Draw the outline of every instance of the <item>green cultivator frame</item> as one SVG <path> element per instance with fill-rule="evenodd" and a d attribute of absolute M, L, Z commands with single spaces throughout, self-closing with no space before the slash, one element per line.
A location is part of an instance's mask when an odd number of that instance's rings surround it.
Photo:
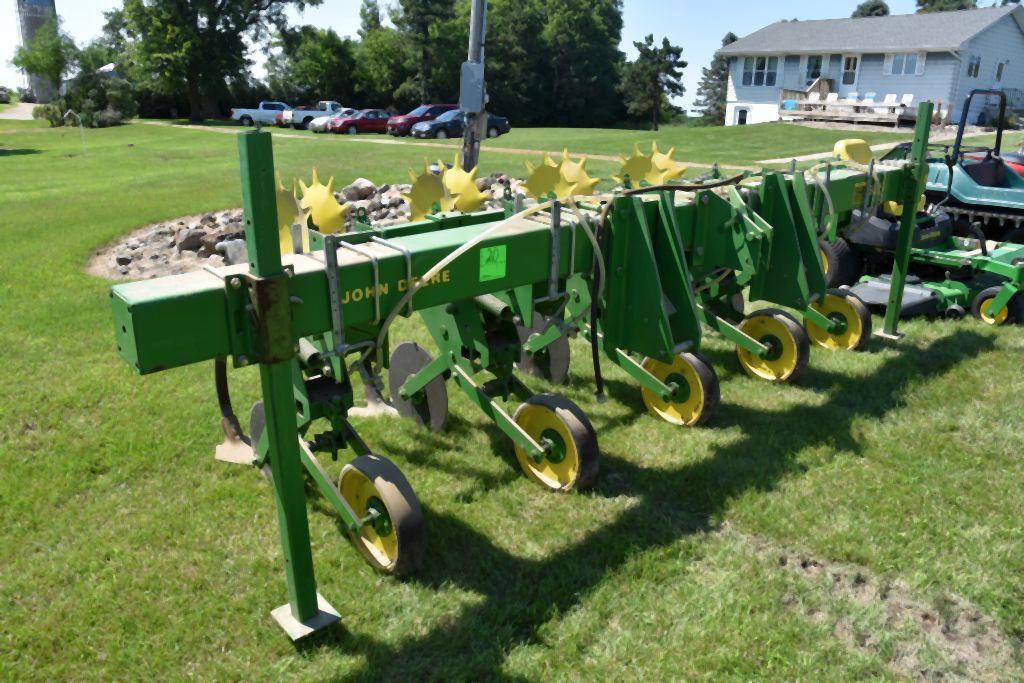
<path fill-rule="evenodd" d="M 752 376 L 772 381 L 793 380 L 807 364 L 809 339 L 829 348 L 858 349 L 870 335 L 870 316 L 845 292 L 827 290 L 817 239 L 822 197 L 801 174 L 768 173 L 706 183 L 646 185 L 589 201 L 544 201 L 526 210 L 442 213 L 399 226 L 328 235 L 324 227 L 344 224 L 345 211 L 311 199 L 330 190 L 316 183 L 305 190 L 307 252 L 281 255 L 281 199 L 275 180 L 270 134 L 253 131 L 239 136 L 249 263 L 114 286 L 111 292 L 118 350 L 141 375 L 213 360 L 226 440 L 217 450 L 218 459 L 255 465 L 272 482 L 278 514 L 289 600 L 272 614 L 294 639 L 337 621 L 338 613 L 316 591 L 303 480 L 307 477 L 336 510 L 352 542 L 371 566 L 401 576 L 422 562 L 425 536 L 422 512 L 411 485 L 391 461 L 373 453 L 352 424 L 353 374 L 361 374 L 370 394 L 377 392 L 385 365 L 396 411 L 435 431 L 443 428 L 447 417 L 447 380 L 451 380 L 511 441 L 519 463 L 530 478 L 550 490 L 583 489 L 597 477 L 599 453 L 595 431 L 581 409 L 562 396 L 531 391 L 516 368 L 557 381 L 566 377 L 569 335 L 580 334 L 591 342 L 598 389 L 601 385 L 599 356 L 611 360 L 636 380 L 651 411 L 667 421 L 690 426 L 709 418 L 720 398 L 714 368 L 699 354 L 703 335 L 712 330 L 736 345 L 739 361 Z M 235 366 L 259 365 L 263 399 L 252 408 L 247 436 L 233 410 L 226 380 L 229 358 Z M 913 207 L 922 191 L 924 175 L 923 147 L 916 144 L 912 160 L 880 170 L 887 197 Z M 388 330 L 395 317 L 419 314 L 437 346 L 434 355 L 414 343 L 398 344 L 388 356 Z M 830 179 L 830 200 L 840 208 L 857 204 L 870 176 L 845 169 Z M 315 453 L 337 454 L 348 447 L 356 455 L 334 476 Z M 475 191 L 473 176 L 457 170 L 462 193 L 451 201 L 454 207 Z M 744 315 L 744 298 L 770 306 Z M 910 241 L 900 232 L 904 274 Z M 574 169 L 578 183 L 588 181 L 579 163 Z M 920 145 L 927 143 L 927 123 L 918 131 Z M 895 318 L 887 318 L 887 332 L 895 332 Z"/>

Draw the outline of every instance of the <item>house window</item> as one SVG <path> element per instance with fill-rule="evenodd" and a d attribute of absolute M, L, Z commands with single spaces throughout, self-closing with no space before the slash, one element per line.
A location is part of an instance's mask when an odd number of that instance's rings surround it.
<path fill-rule="evenodd" d="M 968 63 L 967 76 L 973 78 L 978 78 L 980 73 L 981 63 L 981 56 L 971 56 Z"/>
<path fill-rule="evenodd" d="M 1006 62 L 1001 62 L 997 65 L 996 74 L 996 81 L 1001 82 Z"/>
<path fill-rule="evenodd" d="M 777 81 L 778 61 L 778 57 L 748 57 L 744 59 L 742 82 L 743 86 L 775 86 Z"/>
<path fill-rule="evenodd" d="M 809 85 L 812 83 L 822 75 L 823 56 L 819 55 L 811 55 L 807 57 L 806 68 L 806 84 Z"/>
<path fill-rule="evenodd" d="M 856 84 L 857 80 L 859 61 L 859 57 L 855 56 L 845 56 L 843 62 L 842 84 L 845 85 L 851 86 Z"/>
<path fill-rule="evenodd" d="M 885 75 L 919 75 L 923 73 L 924 69 L 925 57 L 925 53 L 896 53 L 887 55 L 883 71 Z"/>

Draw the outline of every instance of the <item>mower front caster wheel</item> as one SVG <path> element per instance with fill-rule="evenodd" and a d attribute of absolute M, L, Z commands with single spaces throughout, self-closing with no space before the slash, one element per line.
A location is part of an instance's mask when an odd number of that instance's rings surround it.
<path fill-rule="evenodd" d="M 762 309 L 747 316 L 739 326 L 740 330 L 760 343 L 769 347 L 769 353 L 763 357 L 737 346 L 737 353 L 741 366 L 752 377 L 773 382 L 795 382 L 805 371 L 809 361 L 810 351 L 808 335 L 801 326 L 786 313 L 777 309 Z"/>
<path fill-rule="evenodd" d="M 720 384 L 713 367 L 703 356 L 693 353 L 679 353 L 670 364 L 653 358 L 646 358 L 642 363 L 643 368 L 662 383 L 676 386 L 675 394 L 667 400 L 646 388 L 641 389 L 643 401 L 653 415 L 669 423 L 684 426 L 693 426 L 704 422 L 711 418 L 717 410 L 720 399 Z"/>
<path fill-rule="evenodd" d="M 386 458 L 374 455 L 363 455 L 354 459 L 343 468 L 337 485 L 341 495 L 357 516 L 363 519 L 372 517 L 352 540 L 367 562 L 377 570 L 391 575 L 404 576 L 416 570 L 422 562 L 425 549 L 425 534 L 423 516 L 419 502 L 412 488 L 398 467 Z"/>
<path fill-rule="evenodd" d="M 531 479 L 552 490 L 559 491 L 582 490 L 593 484 L 598 473 L 599 454 L 596 433 L 583 411 L 571 401 L 561 396 L 550 394 L 539 394 L 531 397 L 519 406 L 513 417 L 514 422 L 533 439 L 546 448 L 539 462 L 533 459 L 517 442 L 514 447 L 516 456 L 521 468 Z"/>
<path fill-rule="evenodd" d="M 1014 295 L 1002 310 L 994 312 L 990 306 L 1002 288 L 997 286 L 988 288 L 979 293 L 974 299 L 971 306 L 972 315 L 988 325 L 999 326 L 1021 321 L 1024 316 L 1024 303 L 1019 295 Z"/>
<path fill-rule="evenodd" d="M 836 324 L 836 329 L 832 332 L 817 325 L 805 318 L 804 326 L 811 341 L 821 347 L 833 350 L 857 350 L 865 347 L 871 337 L 872 329 L 872 320 L 869 310 L 859 298 L 848 292 L 837 289 L 830 289 L 820 301 L 811 304 L 812 308 Z"/>

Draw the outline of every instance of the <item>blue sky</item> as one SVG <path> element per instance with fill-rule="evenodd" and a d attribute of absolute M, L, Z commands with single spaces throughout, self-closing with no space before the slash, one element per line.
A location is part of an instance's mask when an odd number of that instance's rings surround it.
<path fill-rule="evenodd" d="M 780 19 L 815 19 L 847 17 L 858 4 L 857 0 L 777 0 L 773 2 L 754 0 L 624 0 L 624 28 L 621 49 L 631 58 L 635 53 L 632 43 L 652 32 L 658 42 L 663 35 L 684 48 L 684 58 L 690 63 L 683 76 L 687 92 L 680 102 L 683 106 L 690 107 L 700 78 L 701 69 L 709 63 L 723 36 L 730 30 L 741 37 Z M 120 0 L 55 0 L 65 30 L 81 45 L 99 34 L 103 24 L 102 12 L 121 4 Z M 339 34 L 355 36 L 360 0 L 325 0 L 322 6 L 308 10 L 302 14 L 292 12 L 293 21 L 334 28 Z M 11 86 L 24 85 L 24 78 L 9 64 L 19 40 L 14 1 L 0 2 L 0 84 Z M 915 0 L 887 0 L 894 14 L 913 13 Z"/>

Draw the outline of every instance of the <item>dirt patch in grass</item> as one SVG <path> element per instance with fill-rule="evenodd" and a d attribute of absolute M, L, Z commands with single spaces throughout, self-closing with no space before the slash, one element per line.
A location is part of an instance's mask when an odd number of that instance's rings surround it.
<path fill-rule="evenodd" d="M 723 533 L 736 534 L 760 561 L 776 567 L 795 579 L 792 592 L 787 600 L 787 607 L 799 611 L 816 623 L 831 624 L 835 637 L 852 650 L 881 657 L 897 675 L 918 679 L 1020 680 L 1024 675 L 1017 644 L 1001 630 L 995 620 L 969 601 L 947 592 L 929 599 L 917 594 L 904 581 L 877 575 L 865 567 L 824 560 L 803 552 L 782 547 L 762 537 L 746 536 L 726 527 Z"/>

